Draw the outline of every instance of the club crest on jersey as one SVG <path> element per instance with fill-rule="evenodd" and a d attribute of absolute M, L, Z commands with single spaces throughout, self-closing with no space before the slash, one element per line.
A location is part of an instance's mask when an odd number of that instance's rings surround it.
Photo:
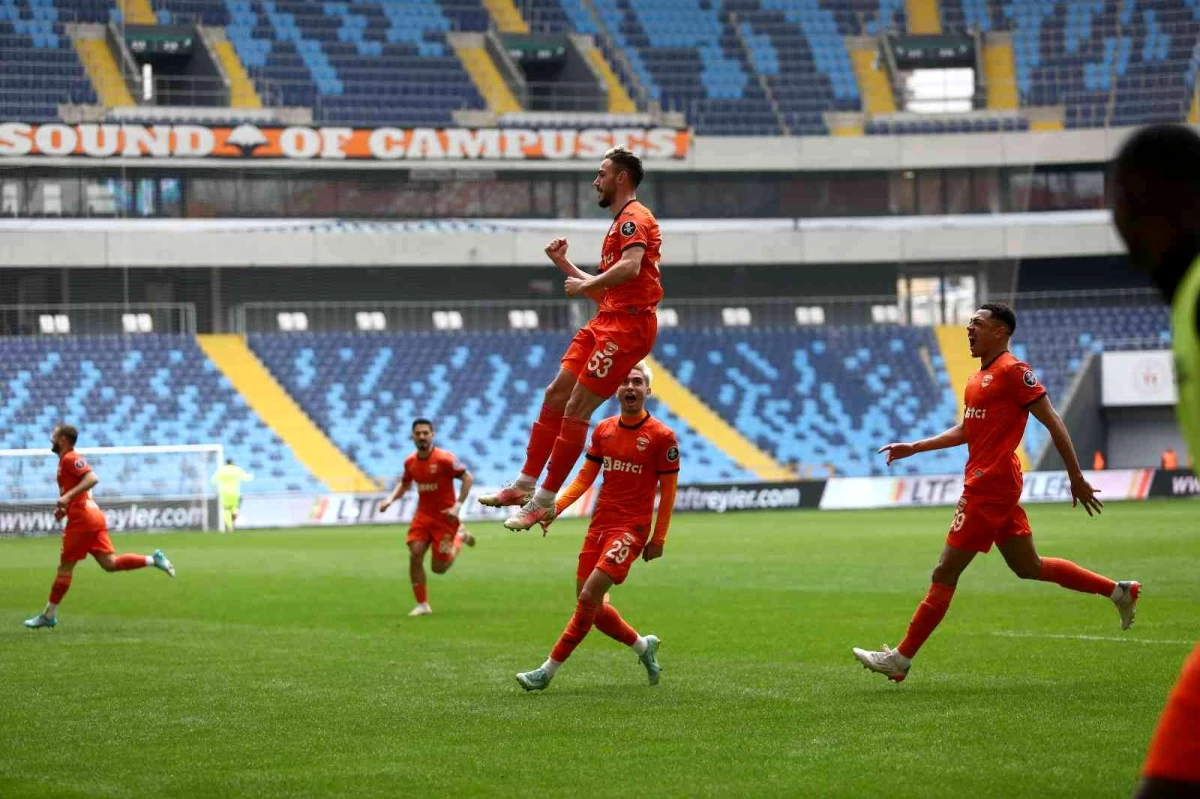
<path fill-rule="evenodd" d="M 1038 386 L 1038 381 L 1036 376 L 1032 370 L 1026 370 L 1023 376 L 1023 380 L 1026 386 L 1032 388 Z"/>
<path fill-rule="evenodd" d="M 668 449 L 666 455 L 667 461 L 673 463 L 678 461 L 680 456 L 679 450 L 677 446 L 673 446 Z"/>
<path fill-rule="evenodd" d="M 982 388 L 986 388 L 992 383 L 993 379 L 993 374 L 987 374 L 983 376 L 981 386 Z"/>
<path fill-rule="evenodd" d="M 81 459 L 77 459 L 74 463 L 74 468 L 79 471 L 85 467 L 85 462 Z"/>
<path fill-rule="evenodd" d="M 607 341 L 604 346 L 604 353 L 606 356 L 610 356 L 618 351 L 618 347 L 613 341 Z"/>
<path fill-rule="evenodd" d="M 438 463 L 433 463 L 429 465 L 429 470 L 431 474 L 436 474 L 438 471 Z"/>
<path fill-rule="evenodd" d="M 639 436 L 636 441 L 637 450 L 640 452 L 644 452 L 650 444 L 650 439 L 644 436 Z"/>
<path fill-rule="evenodd" d="M 633 234 L 636 229 L 636 226 L 634 222 L 630 220 L 623 223 L 620 229 L 622 235 L 627 237 Z"/>

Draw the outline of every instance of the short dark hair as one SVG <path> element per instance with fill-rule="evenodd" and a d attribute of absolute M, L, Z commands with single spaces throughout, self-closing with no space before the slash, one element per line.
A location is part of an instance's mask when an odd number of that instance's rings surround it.
<path fill-rule="evenodd" d="M 611 161 L 617 168 L 628 173 L 632 186 L 636 189 L 643 180 L 645 172 L 642 159 L 624 146 L 616 146 L 605 151 L 604 158 Z"/>
<path fill-rule="evenodd" d="M 429 426 L 431 430 L 435 430 L 433 422 L 426 418 L 422 417 L 414 420 L 411 428 L 414 432 L 418 426 L 425 425 Z"/>
<path fill-rule="evenodd" d="M 72 446 L 78 441 L 78 430 L 73 425 L 61 424 L 57 426 L 59 435 L 68 439 Z"/>
<path fill-rule="evenodd" d="M 1010 335 L 1014 334 L 1017 328 L 1017 324 L 1015 311 L 1006 303 L 1000 302 L 988 302 L 980 305 L 979 310 L 985 310 L 990 312 L 992 317 L 1006 326 L 1009 330 Z"/>
<path fill-rule="evenodd" d="M 1191 221 L 1195 207 L 1200 201 L 1200 136 L 1188 126 L 1176 124 L 1163 124 L 1144 127 L 1134 133 L 1124 142 L 1113 163 L 1112 175 L 1115 184 L 1119 182 L 1132 211 L 1139 214 L 1152 213 Z"/>

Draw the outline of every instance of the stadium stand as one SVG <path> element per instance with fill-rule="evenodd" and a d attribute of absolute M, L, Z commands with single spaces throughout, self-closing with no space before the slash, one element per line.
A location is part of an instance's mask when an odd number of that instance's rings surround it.
<path fill-rule="evenodd" d="M 47 0 L 35 3 L 15 0 L 0 0 L 0 51 L 7 65 L 0 80 L 0 116 L 7 120 L 23 120 L 40 121 L 58 119 L 58 104 L 91 104 L 97 102 L 96 94 L 64 30 L 55 5 Z M 83 11 L 91 7 L 84 2 Z"/>
<path fill-rule="evenodd" d="M 438 425 L 438 442 L 461 457 L 482 485 L 498 485 L 513 478 L 522 464 L 529 428 L 537 412 L 543 387 L 557 369 L 557 357 L 565 342 L 558 332 L 441 332 L 437 333 L 290 333 L 250 335 L 252 350 L 326 434 L 370 476 L 387 481 L 394 479 L 406 454 L 411 450 L 410 426 L 413 419 L 426 415 Z M 652 411 L 688 442 L 685 465 L 688 482 L 720 482 L 755 479 L 659 403 L 652 402 Z M 595 415 L 617 413 L 614 402 Z"/>
<path fill-rule="evenodd" d="M 98 336 L 4 337 L 0 369 L 0 383 L 7 387 L 6 402 L 0 406 L 0 448 L 43 448 L 54 425 L 67 420 L 81 429 L 80 447 L 130 446 L 221 443 L 230 457 L 256 476 L 244 489 L 249 492 L 319 492 L 323 489 L 220 374 L 191 337 L 151 334 L 132 337 Z M 0 479 L 13 496 L 24 480 L 49 481 L 50 475 L 3 474 Z M 145 476 L 148 497 L 170 490 L 170 486 L 157 486 L 151 469 Z"/>

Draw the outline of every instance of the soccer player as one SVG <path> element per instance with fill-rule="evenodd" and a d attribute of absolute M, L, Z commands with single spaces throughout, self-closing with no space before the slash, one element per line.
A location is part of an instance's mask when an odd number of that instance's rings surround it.
<path fill-rule="evenodd" d="M 611 586 L 622 584 L 639 553 L 647 562 L 662 556 L 675 500 L 680 457 L 675 433 L 644 410 L 645 399 L 651 392 L 652 375 L 646 364 L 637 364 L 629 371 L 619 389 L 621 413 L 598 423 L 584 464 L 572 484 L 557 501 L 556 513 L 561 513 L 589 489 L 603 468 L 604 479 L 579 559 L 576 577 L 577 604 L 574 614 L 542 667 L 516 675 L 525 691 L 544 690 L 562 665 L 594 625 L 608 636 L 633 649 L 653 685 L 659 682 L 660 668 L 656 656 L 660 641 L 653 635 L 640 636 L 608 602 Z M 659 511 L 651 533 L 656 487 L 660 493 Z M 541 521 L 544 531 L 552 520 Z"/>
<path fill-rule="evenodd" d="M 1017 324 L 1015 312 L 1004 303 L 985 303 L 974 313 L 966 329 L 972 357 L 980 359 L 981 367 L 967 382 L 963 421 L 936 437 L 910 443 L 892 443 L 881 448 L 889 464 L 917 453 L 967 444 L 968 450 L 964 486 L 941 557 L 932 574 L 932 583 L 896 651 L 884 646 L 882 651 L 852 650 L 863 666 L 898 682 L 907 677 L 912 659 L 946 614 L 960 576 L 976 556 L 997 546 L 1010 569 L 1020 578 L 1052 582 L 1072 590 L 1105 596 L 1115 604 L 1123 631 L 1133 623 L 1140 585 L 1132 581 L 1117 582 L 1062 559 L 1040 557 L 1034 546 L 1028 518 L 1019 503 L 1023 481 L 1016 452 L 1031 412 L 1047 429 L 1069 475 L 1073 507 L 1081 503 L 1090 517 L 1104 506 L 1082 474 L 1068 431 L 1031 368 L 1009 353 L 1009 343 Z"/>
<path fill-rule="evenodd" d="M 481 497 L 481 503 L 494 507 L 517 505 L 524 506 L 504 523 L 511 530 L 526 530 L 539 523 L 553 521 L 556 495 L 585 447 L 591 414 L 621 387 L 625 375 L 651 352 L 657 333 L 656 307 L 663 295 L 659 268 L 661 237 L 655 216 L 636 199 L 636 190 L 645 175 L 640 157 L 619 146 L 606 152 L 593 183 L 601 207 L 612 210 L 614 219 L 604 240 L 598 274 L 594 276 L 579 269 L 567 258 L 568 244 L 566 238 L 553 239 L 545 249 L 547 256 L 566 275 L 565 290 L 570 297 L 588 296 L 600 305 L 596 316 L 576 334 L 561 361 L 561 370 L 546 390 L 539 418 L 532 427 L 524 466 L 513 484 L 494 494 Z M 547 473 L 540 488 L 534 489 L 544 467 Z"/>
<path fill-rule="evenodd" d="M 91 489 L 100 482 L 85 459 L 74 448 L 79 435 L 77 429 L 69 425 L 59 425 L 51 433 L 51 450 L 60 457 L 57 473 L 57 481 L 60 492 L 55 511 L 56 520 L 66 519 L 59 567 L 45 609 L 33 618 L 24 621 L 24 626 L 33 629 L 47 627 L 52 628 L 57 625 L 57 609 L 70 586 L 76 564 L 91 554 L 105 572 L 133 570 L 153 566 L 174 578 L 175 568 L 160 549 L 149 556 L 130 554 L 115 555 L 113 545 L 107 531 L 106 518 L 92 496 Z"/>
<path fill-rule="evenodd" d="M 253 480 L 253 476 L 234 464 L 233 459 L 227 459 L 226 463 L 215 471 L 211 479 L 212 484 L 216 486 L 222 511 L 222 530 L 226 532 L 233 532 L 240 507 L 241 497 L 241 483 Z"/>
<path fill-rule="evenodd" d="M 1115 225 L 1127 246 L 1133 268 L 1151 277 L 1172 309 L 1171 325 L 1179 396 L 1177 413 L 1191 456 L 1200 453 L 1200 297 L 1200 137 L 1190 128 L 1180 125 L 1159 125 L 1141 129 L 1124 144 L 1112 168 Z M 1143 779 L 1137 795 L 1142 799 L 1162 797 L 1200 796 L 1200 644 L 1189 657 L 1163 711 L 1142 771 Z"/>
<path fill-rule="evenodd" d="M 432 547 L 432 569 L 435 574 L 444 574 L 453 564 L 463 545 L 474 547 L 476 541 L 459 519 L 462 504 L 466 499 L 474 482 L 473 476 L 452 453 L 434 446 L 435 429 L 430 419 L 418 418 L 412 424 L 412 438 L 417 450 L 405 460 L 402 479 L 386 499 L 379 504 L 379 512 L 384 512 L 415 483 L 418 491 L 418 506 L 409 528 L 406 541 L 410 554 L 409 570 L 413 591 L 417 604 L 408 615 L 416 617 L 433 613 L 428 601 L 427 578 L 423 563 L 425 553 Z M 453 485 L 456 479 L 461 481 L 461 487 L 456 500 Z"/>

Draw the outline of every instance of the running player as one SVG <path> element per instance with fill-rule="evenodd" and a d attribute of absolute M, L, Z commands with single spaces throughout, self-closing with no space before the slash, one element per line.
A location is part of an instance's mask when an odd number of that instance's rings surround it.
<path fill-rule="evenodd" d="M 57 481 L 60 492 L 54 517 L 58 520 L 66 519 L 59 567 L 51 589 L 48 602 L 43 612 L 24 622 L 24 626 L 32 629 L 57 626 L 57 607 L 69 589 L 76 564 L 91 554 L 105 572 L 133 570 L 154 566 L 174 578 L 175 568 L 160 549 L 149 556 L 130 554 L 115 555 L 113 545 L 107 531 L 106 518 L 92 496 L 91 489 L 100 482 L 87 462 L 74 448 L 78 435 L 77 429 L 69 425 L 59 425 L 51 433 L 51 450 L 60 457 L 57 473 Z"/>
<path fill-rule="evenodd" d="M 629 371 L 619 389 L 621 414 L 601 421 L 596 427 L 585 462 L 574 481 L 557 501 L 556 512 L 561 513 L 591 487 L 602 468 L 605 476 L 578 563 L 576 578 L 577 606 L 571 619 L 542 667 L 517 675 L 517 680 L 526 691 L 543 690 L 594 625 L 611 638 L 633 649 L 653 685 L 658 684 L 660 668 L 656 658 L 659 641 L 654 635 L 640 636 L 607 600 L 610 587 L 623 583 L 639 553 L 647 562 L 662 556 L 675 500 L 680 456 L 675 433 L 644 410 L 645 398 L 650 395 L 652 375 L 647 365 L 638 363 Z M 656 488 L 661 492 L 657 519 L 650 535 Z M 541 521 L 544 531 L 552 520 Z"/>
<path fill-rule="evenodd" d="M 544 252 L 566 276 L 565 291 L 571 297 L 588 296 L 599 304 L 598 314 L 576 334 L 561 361 L 561 370 L 544 393 L 544 404 L 530 434 L 525 463 L 513 485 L 480 499 L 483 504 L 494 507 L 518 505 L 524 506 L 504 523 L 511 530 L 523 530 L 554 519 L 556 495 L 583 451 L 592 414 L 616 391 L 631 368 L 651 353 L 657 331 L 656 307 L 663 295 L 659 267 L 661 239 L 658 224 L 652 213 L 636 199 L 636 190 L 645 173 L 640 157 L 618 146 L 606 152 L 593 183 L 601 207 L 610 209 L 615 217 L 604 240 L 598 274 L 594 276 L 582 271 L 567 258 L 568 242 L 564 237 L 552 240 Z M 549 460 L 546 476 L 540 488 L 534 486 Z"/>
<path fill-rule="evenodd" d="M 412 424 L 412 436 L 416 449 L 405 461 L 402 479 L 387 498 L 380 503 L 379 512 L 384 512 L 416 482 L 418 493 L 418 506 L 409 528 L 406 541 L 410 554 L 410 577 L 417 604 L 408 616 L 422 616 L 432 613 L 428 600 L 427 579 L 423 564 L 425 552 L 432 546 L 432 569 L 435 574 L 443 574 L 452 566 L 464 543 L 473 547 L 476 541 L 459 519 L 462 504 L 466 499 L 474 482 L 473 476 L 452 453 L 434 446 L 435 429 L 430 419 L 418 418 Z M 456 500 L 453 485 L 456 479 L 461 481 L 461 487 Z"/>
<path fill-rule="evenodd" d="M 943 552 L 932 574 L 932 584 L 896 650 L 869 651 L 856 648 L 852 652 L 865 667 L 898 682 L 906 678 L 913 657 L 946 614 L 960 576 L 976 555 L 997 546 L 1010 569 L 1020 578 L 1052 582 L 1072 590 L 1106 596 L 1117 606 L 1122 630 L 1133 624 L 1140 585 L 1131 581 L 1116 582 L 1063 559 L 1040 557 L 1035 549 L 1027 516 L 1019 504 L 1023 481 L 1016 450 L 1022 439 L 1030 412 L 1047 428 L 1069 476 L 1073 507 L 1081 503 L 1090 517 L 1104 506 L 1081 472 L 1068 431 L 1032 370 L 1009 352 L 1009 341 L 1016 329 L 1016 314 L 1004 303 L 985 303 L 973 315 L 967 328 L 971 356 L 980 359 L 981 367 L 967 382 L 963 422 L 937 436 L 912 443 L 892 443 L 881 448 L 889 464 L 917 453 L 968 444 L 964 487 Z"/>
<path fill-rule="evenodd" d="M 1113 171 L 1114 222 L 1129 251 L 1133 268 L 1150 276 L 1172 308 L 1172 333 L 1179 397 L 1177 413 L 1191 456 L 1200 454 L 1200 298 L 1200 137 L 1190 128 L 1180 125 L 1160 125 L 1141 129 L 1125 143 L 1117 157 Z M 1138 795 L 1142 799 L 1161 797 L 1200 796 L 1200 644 L 1192 651 L 1170 696 L 1150 746 Z"/>
<path fill-rule="evenodd" d="M 222 514 L 222 532 L 233 532 L 240 507 L 241 497 L 241 483 L 253 480 L 253 476 L 234 464 L 233 459 L 228 459 L 225 464 L 219 467 L 212 476 L 211 481 L 213 485 L 217 487 Z"/>

